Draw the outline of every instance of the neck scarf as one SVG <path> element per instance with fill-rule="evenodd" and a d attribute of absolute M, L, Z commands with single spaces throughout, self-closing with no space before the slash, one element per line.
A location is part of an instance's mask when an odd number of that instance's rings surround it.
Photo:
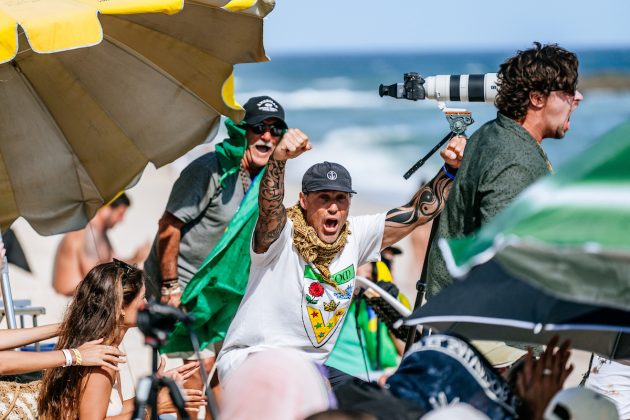
<path fill-rule="evenodd" d="M 331 274 L 329 268 L 330 263 L 346 244 L 347 236 L 351 234 L 349 227 L 349 222 L 346 222 L 335 242 L 331 244 L 325 243 L 319 239 L 314 228 L 308 225 L 304 218 L 303 211 L 299 203 L 287 209 L 287 214 L 293 223 L 293 243 L 301 256 L 308 263 L 313 263 L 323 278 L 324 282 L 332 286 L 339 291 L 336 283 L 330 279 Z"/>

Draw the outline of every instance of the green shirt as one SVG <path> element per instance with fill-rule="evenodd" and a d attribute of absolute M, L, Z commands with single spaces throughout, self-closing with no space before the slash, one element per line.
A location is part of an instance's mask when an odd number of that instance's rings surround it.
<path fill-rule="evenodd" d="M 485 124 L 472 135 L 467 143 L 466 150 L 444 210 L 441 214 L 438 233 L 431 244 L 427 272 L 428 283 L 427 296 L 432 297 L 453 281 L 448 273 L 440 250 L 437 245 L 437 238 L 455 238 L 469 235 L 485 224 L 504 208 L 522 191 L 539 178 L 551 172 L 551 167 L 544 151 L 527 130 L 515 121 L 497 112 L 497 118 Z"/>

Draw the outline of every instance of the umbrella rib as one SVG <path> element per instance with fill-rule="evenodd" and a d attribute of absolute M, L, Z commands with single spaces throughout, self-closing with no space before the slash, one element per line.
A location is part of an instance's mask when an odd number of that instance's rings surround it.
<path fill-rule="evenodd" d="M 130 145 L 135 149 L 143 156 L 145 161 L 147 162 L 151 161 L 147 157 L 144 152 L 137 148 L 128 132 L 124 129 L 107 109 L 99 105 L 99 108 L 115 125 L 124 135 Z M 98 104 L 99 102 L 96 97 L 92 95 L 90 91 L 84 83 L 82 83 L 81 79 L 67 67 L 65 67 L 68 73 L 72 74 L 74 82 L 82 86 L 83 88 L 83 92 L 91 98 L 93 102 Z M 105 35 L 104 39 L 111 43 L 109 39 Z M 135 176 L 129 181 L 131 182 Z M 125 50 L 126 52 L 129 50 Z"/>
<path fill-rule="evenodd" d="M 31 95 L 34 101 L 37 103 L 41 110 L 43 115 L 48 119 L 52 127 L 57 131 L 59 138 L 63 139 L 64 144 L 67 148 L 68 152 L 74 156 L 74 152 L 67 141 L 64 133 L 50 113 L 48 109 L 42 101 L 27 75 L 21 69 L 17 61 L 13 60 L 12 64 L 18 76 Z M 75 168 L 74 173 L 76 179 L 77 185 L 81 185 L 81 181 L 77 171 Z M 79 188 L 81 194 L 82 202 L 86 202 L 86 199 L 83 188 Z M 21 210 L 17 201 L 14 196 L 15 203 L 21 216 Z M 10 176 L 7 170 L 7 175 Z"/>
<path fill-rule="evenodd" d="M 259 22 L 263 26 L 264 18 L 266 16 L 260 16 L 249 13 L 244 13 L 237 10 L 232 10 L 203 2 L 186 0 L 187 5 L 183 7 L 186 9 L 179 13 L 184 13 L 188 10 L 192 10 L 192 7 L 196 7 L 224 12 L 234 15 L 238 15 L 238 18 Z M 168 37 L 172 37 L 173 35 L 158 28 L 141 22 L 135 19 L 133 15 L 129 14 L 112 15 L 107 15 L 109 18 L 120 19 L 137 25 Z M 242 63 L 252 63 L 260 61 L 256 59 L 252 61 L 240 61 L 234 60 L 234 62 L 228 61 L 223 61 L 231 65 Z M 179 40 L 195 48 L 199 48 L 208 53 L 214 56 L 211 52 L 194 44 L 181 39 Z M 269 60 L 264 51 L 264 44 L 262 41 L 260 46 L 261 46 L 263 54 L 267 61 Z"/>
<path fill-rule="evenodd" d="M 584 330 L 601 331 L 622 332 L 626 333 L 630 333 L 630 326 L 614 325 L 590 324 L 547 324 L 544 326 L 544 330 L 549 331 L 567 331 L 583 329 Z"/>
<path fill-rule="evenodd" d="M 496 318 L 491 317 L 471 316 L 446 315 L 442 316 L 432 316 L 413 319 L 407 319 L 404 323 L 404 325 L 411 326 L 419 324 L 425 324 L 439 322 L 445 322 L 460 323 L 464 322 L 479 323 L 483 323 L 491 325 L 498 325 L 514 327 L 529 330 L 534 330 L 540 324 L 535 323 L 510 319 Z"/>
<path fill-rule="evenodd" d="M 214 112 L 220 115 L 220 113 L 204 100 L 165 70 L 153 62 L 121 42 L 105 34 L 105 40 L 111 44 L 131 55 L 144 64 L 150 67 L 157 72 L 161 74 L 179 88 L 183 90 L 198 100 L 204 105 Z"/>

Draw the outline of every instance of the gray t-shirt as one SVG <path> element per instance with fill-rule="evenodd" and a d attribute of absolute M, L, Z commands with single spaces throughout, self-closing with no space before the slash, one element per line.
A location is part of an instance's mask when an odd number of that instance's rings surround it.
<path fill-rule="evenodd" d="M 183 170 L 173 187 L 166 206 L 166 210 L 184 223 L 181 233 L 178 261 L 178 274 L 180 284 L 185 287 L 222 236 L 227 226 L 237 210 L 244 196 L 243 185 L 239 171 L 224 179 L 224 188 L 219 185 L 219 164 L 215 152 L 210 152 L 198 158 Z M 147 290 L 150 294 L 159 298 L 160 290 L 161 276 L 157 254 L 157 236 L 144 266 L 148 279 Z"/>

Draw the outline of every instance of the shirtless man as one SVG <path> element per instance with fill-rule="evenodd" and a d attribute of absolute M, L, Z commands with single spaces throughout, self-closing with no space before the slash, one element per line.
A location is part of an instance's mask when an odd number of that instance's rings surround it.
<path fill-rule="evenodd" d="M 64 236 L 58 247 L 55 258 L 53 273 L 53 287 L 56 292 L 68 296 L 72 296 L 78 284 L 93 267 L 98 264 L 111 261 L 116 255 L 106 233 L 123 220 L 130 203 L 129 198 L 123 193 L 106 207 L 100 208 L 87 227 L 81 230 L 68 233 Z M 135 255 L 128 259 L 123 259 L 131 264 L 142 263 L 148 254 L 150 244 L 148 243 L 137 249 Z"/>

